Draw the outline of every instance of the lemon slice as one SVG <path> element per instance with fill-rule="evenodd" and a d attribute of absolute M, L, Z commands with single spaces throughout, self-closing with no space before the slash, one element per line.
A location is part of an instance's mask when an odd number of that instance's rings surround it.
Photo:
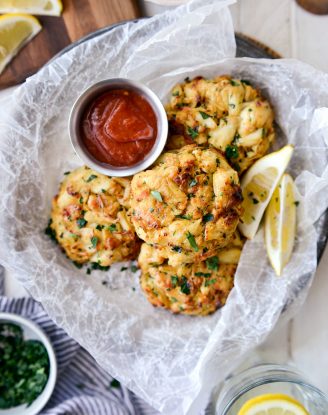
<path fill-rule="evenodd" d="M 292 253 L 296 234 L 296 210 L 295 185 L 291 176 L 287 174 L 284 174 L 279 184 L 275 190 L 272 197 L 265 214 L 265 243 L 269 259 L 277 275 L 280 276 L 284 267 L 288 262 Z"/>
<path fill-rule="evenodd" d="M 244 404 L 238 413 L 238 415 L 310 415 L 303 405 L 293 398 L 283 394 L 266 394 L 251 399 Z"/>
<path fill-rule="evenodd" d="M 37 19 L 32 16 L 21 14 L 7 14 L 0 17 L 0 74 L 8 63 L 9 63 L 22 47 L 40 31 L 42 27 Z"/>
<path fill-rule="evenodd" d="M 44 15 L 59 16 L 61 13 L 63 8 L 61 0 L 0 0 L 0 13 L 27 13 L 37 15 Z"/>
<path fill-rule="evenodd" d="M 239 225 L 239 229 L 244 236 L 250 239 L 254 237 L 257 231 L 264 212 L 278 183 L 287 167 L 292 155 L 294 149 L 292 145 L 288 145 L 277 151 L 269 154 L 255 162 L 253 166 L 248 170 L 242 179 L 241 186 L 244 199 L 243 204 L 244 211 Z"/>

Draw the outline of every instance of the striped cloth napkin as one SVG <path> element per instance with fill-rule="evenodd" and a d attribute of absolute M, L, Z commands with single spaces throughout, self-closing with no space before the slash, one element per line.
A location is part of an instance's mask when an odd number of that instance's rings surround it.
<path fill-rule="evenodd" d="M 157 415 L 156 411 L 126 388 L 121 385 L 101 368 L 86 350 L 81 347 L 50 319 L 40 304 L 29 297 L 25 298 L 8 298 L 4 296 L 4 269 L 0 264 L 0 311 L 19 314 L 37 323 L 44 331 L 50 339 L 55 350 L 58 364 L 58 380 L 53 394 L 47 405 L 40 414 L 45 415 Z"/>

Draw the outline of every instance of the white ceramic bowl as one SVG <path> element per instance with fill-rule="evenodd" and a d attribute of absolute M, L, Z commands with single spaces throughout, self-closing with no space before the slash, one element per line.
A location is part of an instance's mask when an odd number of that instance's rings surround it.
<path fill-rule="evenodd" d="M 166 143 L 168 134 L 168 121 L 164 106 L 154 92 L 140 82 L 122 78 L 114 78 L 101 81 L 91 86 L 82 93 L 75 102 L 72 108 L 69 119 L 69 132 L 72 145 L 76 153 L 82 161 L 86 165 L 102 174 L 115 177 L 121 177 L 130 176 L 148 168 L 155 162 L 162 152 Z M 81 119 L 86 108 L 90 102 L 103 93 L 114 89 L 124 89 L 133 91 L 144 97 L 151 106 L 155 113 L 157 120 L 157 135 L 154 145 L 148 154 L 142 160 L 131 166 L 122 167 L 112 166 L 106 163 L 101 162 L 91 155 L 86 149 L 81 137 Z"/>
<path fill-rule="evenodd" d="M 45 387 L 41 393 L 30 406 L 22 405 L 8 409 L 0 409 L 0 415 L 37 415 L 46 404 L 50 398 L 54 389 L 57 377 L 57 363 L 55 353 L 50 341 L 41 328 L 31 321 L 21 316 L 11 313 L 0 313 L 0 323 L 12 323 L 20 326 L 23 330 L 24 339 L 29 340 L 39 340 L 44 346 L 46 348 L 49 360 L 49 377 Z"/>

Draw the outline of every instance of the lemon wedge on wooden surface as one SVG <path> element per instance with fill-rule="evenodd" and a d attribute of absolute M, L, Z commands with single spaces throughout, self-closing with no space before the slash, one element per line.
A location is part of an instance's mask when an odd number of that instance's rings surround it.
<path fill-rule="evenodd" d="M 283 394 L 266 394 L 251 399 L 245 403 L 238 413 L 238 415 L 310 415 L 303 405 L 295 399 Z"/>
<path fill-rule="evenodd" d="M 275 190 L 272 197 L 265 214 L 265 243 L 269 259 L 277 275 L 280 276 L 284 267 L 288 262 L 293 250 L 296 232 L 296 194 L 294 181 L 290 175 L 284 174 L 279 184 Z"/>
<path fill-rule="evenodd" d="M 37 19 L 33 16 L 22 14 L 7 14 L 0 17 L 0 74 L 6 66 L 24 45 L 36 35 L 40 31 L 42 27 Z"/>
<path fill-rule="evenodd" d="M 256 161 L 243 177 L 241 181 L 241 186 L 244 199 L 243 204 L 244 211 L 239 224 L 239 229 L 244 236 L 250 239 L 254 237 L 258 229 L 261 219 L 274 191 L 287 167 L 292 155 L 294 148 L 292 145 L 287 145 L 278 151 L 271 153 Z"/>
<path fill-rule="evenodd" d="M 63 8 L 61 0 L 0 0 L 0 13 L 25 13 L 37 15 L 46 15 L 59 16 L 61 13 Z"/>

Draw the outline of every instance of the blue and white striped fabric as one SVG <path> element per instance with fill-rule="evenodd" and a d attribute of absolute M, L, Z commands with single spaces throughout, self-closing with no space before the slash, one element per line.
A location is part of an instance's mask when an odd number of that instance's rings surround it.
<path fill-rule="evenodd" d="M 49 318 L 39 303 L 30 298 L 10 298 L 4 297 L 4 270 L 0 264 L 0 311 L 18 314 L 28 318 L 38 324 L 50 338 L 56 353 L 58 364 L 58 380 L 53 394 L 47 405 L 41 413 L 43 415 L 154 415 L 159 413 L 142 401 L 126 388 L 120 385 L 96 363 L 89 353 L 82 348 Z"/>

